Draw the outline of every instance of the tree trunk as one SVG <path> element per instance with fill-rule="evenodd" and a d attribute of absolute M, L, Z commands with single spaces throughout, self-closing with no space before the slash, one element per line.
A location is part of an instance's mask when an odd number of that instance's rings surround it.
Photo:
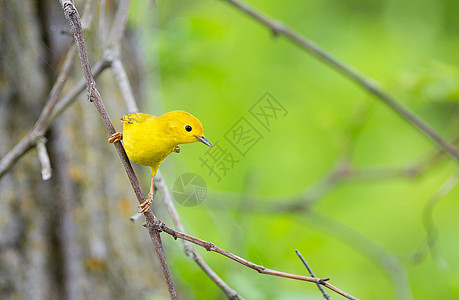
<path fill-rule="evenodd" d="M 84 94 L 58 119 L 46 134 L 48 151 L 54 173 L 50 180 L 42 181 L 40 173 L 40 165 L 34 147 L 14 165 L 12 170 L 0 179 L 0 298 L 29 299 L 115 299 L 136 298 L 149 293 L 167 294 L 162 279 L 148 232 L 141 227 L 142 221 L 132 224 L 128 218 L 136 212 L 135 198 L 113 147 L 105 142 L 108 137 L 102 122 Z M 58 1 L 34 1 L 30 0 L 14 1 L 0 0 L 0 115 L 0 156 L 4 155 L 31 129 L 48 97 L 66 51 L 71 45 L 71 37 L 60 33 L 60 29 L 68 27 Z M 98 86 L 105 99 L 110 99 L 106 105 L 114 120 L 118 120 L 126 111 L 120 99 L 112 77 L 104 74 L 98 80 Z M 66 84 L 67 89 L 82 77 L 79 62 L 75 60 L 75 73 Z M 93 31 L 84 36 L 89 40 L 97 39 Z M 97 59 L 101 54 L 90 52 Z"/>

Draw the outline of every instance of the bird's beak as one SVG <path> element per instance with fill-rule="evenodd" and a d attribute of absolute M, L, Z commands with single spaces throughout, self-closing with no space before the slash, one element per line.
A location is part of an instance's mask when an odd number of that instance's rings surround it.
<path fill-rule="evenodd" d="M 195 136 L 197 140 L 212 148 L 213 148 L 212 144 L 207 140 L 205 136 Z"/>

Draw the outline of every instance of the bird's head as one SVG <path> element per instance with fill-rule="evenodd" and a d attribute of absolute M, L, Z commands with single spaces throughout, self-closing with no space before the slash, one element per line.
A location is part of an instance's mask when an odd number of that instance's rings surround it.
<path fill-rule="evenodd" d="M 160 118 L 164 120 L 168 127 L 172 136 L 174 137 L 176 144 L 190 143 L 199 141 L 210 147 L 213 147 L 211 143 L 205 138 L 201 122 L 197 118 L 190 114 L 186 112 L 182 111 L 171 111 L 160 116 Z"/>

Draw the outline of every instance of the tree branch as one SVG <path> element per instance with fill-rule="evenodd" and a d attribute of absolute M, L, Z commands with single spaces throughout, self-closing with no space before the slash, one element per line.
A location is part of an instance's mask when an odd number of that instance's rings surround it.
<path fill-rule="evenodd" d="M 0 162 L 0 179 L 17 161 L 23 155 L 36 143 L 37 143 L 39 138 L 43 137 L 47 129 L 47 122 L 60 96 L 63 87 L 70 73 L 76 53 L 76 49 L 72 46 L 68 52 L 62 68 L 51 91 L 49 98 L 42 110 L 39 117 L 31 131 L 2 158 Z"/>
<path fill-rule="evenodd" d="M 138 108 L 132 92 L 126 72 L 121 60 L 117 57 L 114 57 L 112 63 L 112 72 L 114 75 L 124 99 L 127 109 L 128 113 L 138 112 Z"/>
<path fill-rule="evenodd" d="M 92 75 L 84 41 L 80 17 L 72 1 L 70 0 L 61 0 L 61 4 L 66 18 L 70 23 L 77 47 L 86 83 L 89 99 L 94 105 L 98 111 L 110 135 L 115 133 L 115 129 L 105 108 L 100 95 L 96 87 L 95 81 Z M 162 245 L 161 239 L 158 231 L 154 230 L 149 230 L 150 235 L 155 247 L 168 288 L 171 299 L 178 299 L 177 293 L 169 270 Z M 121 144 L 118 140 L 114 145 L 119 155 L 139 202 L 142 203 L 145 199 L 133 169 Z M 144 213 L 147 219 L 146 227 L 152 229 L 157 220 L 152 212 L 149 210 Z"/>
<path fill-rule="evenodd" d="M 189 241 L 183 240 L 183 245 L 185 254 L 190 258 L 196 262 L 212 281 L 224 292 L 228 299 L 237 300 L 243 300 L 243 298 L 212 270 L 202 258 L 195 249 Z M 157 173 L 155 180 L 155 184 L 162 196 L 167 209 L 172 220 L 174 224 L 178 231 L 185 232 L 184 228 L 174 204 L 168 188 L 165 181 L 160 172 Z"/>
<path fill-rule="evenodd" d="M 119 51 L 109 51 L 107 55 L 110 56 L 110 61 L 112 61 L 111 70 L 119 87 L 126 105 L 128 113 L 138 112 L 138 107 L 133 94 L 131 86 L 121 59 L 119 57 Z M 228 299 L 239 300 L 243 300 L 243 298 L 213 271 L 196 251 L 190 242 L 183 241 L 184 251 L 187 256 L 196 262 L 210 279 L 224 292 Z M 175 226 L 178 230 L 183 232 L 185 231 L 174 205 L 165 181 L 160 172 L 156 176 L 154 184 L 162 195 L 166 206 Z M 113 28 L 111 40 L 116 39 L 119 43 L 120 37 L 114 34 Z M 135 221 L 143 214 L 137 214 L 131 217 L 131 221 Z M 122 6 L 123 11 L 127 12 L 128 7 Z M 118 46 L 112 42 L 111 46 L 116 48 Z"/>
<path fill-rule="evenodd" d="M 295 250 L 295 252 L 300 259 L 303 263 L 307 269 L 311 276 L 311 277 L 316 278 L 312 270 L 309 265 L 298 250 Z M 330 297 L 323 288 L 320 284 L 317 284 L 318 287 L 322 294 L 325 299 L 329 300 L 331 299 Z"/>
<path fill-rule="evenodd" d="M 333 190 L 340 183 L 352 181 L 368 181 L 387 180 L 401 178 L 411 179 L 416 178 L 422 175 L 430 168 L 440 161 L 441 158 L 445 156 L 445 152 L 440 150 L 436 150 L 403 166 L 397 167 L 386 167 L 373 168 L 369 167 L 361 168 L 357 168 L 351 164 L 351 160 L 345 156 L 337 159 L 334 164 L 330 169 L 323 177 L 306 189 L 306 191 L 301 195 L 292 199 L 288 202 L 283 201 L 279 204 L 276 202 L 269 206 L 265 201 L 262 205 L 256 206 L 252 206 L 249 208 L 260 212 L 279 213 L 291 212 L 296 213 L 307 210 L 325 195 Z M 455 145 L 459 143 L 459 138 L 450 141 Z"/>
<path fill-rule="evenodd" d="M 237 256 L 218 247 L 213 244 L 200 239 L 172 229 L 157 219 L 150 209 L 144 213 L 147 220 L 145 225 L 148 229 L 158 255 L 165 278 L 168 286 L 171 299 L 178 299 L 176 292 L 165 257 L 159 232 L 163 231 L 171 235 L 175 238 L 179 238 L 196 244 L 203 247 L 207 250 L 216 252 L 259 272 L 259 273 L 317 283 L 325 286 L 349 299 L 357 299 L 326 282 L 329 278 L 320 279 L 272 270 L 256 264 Z M 105 108 L 90 69 L 87 53 L 85 47 L 81 25 L 78 13 L 71 0 L 60 0 L 66 17 L 71 25 L 85 77 L 89 99 L 95 106 L 104 122 L 109 134 L 115 133 L 115 129 Z M 140 188 L 140 185 L 129 161 L 122 145 L 119 141 L 114 144 L 139 202 L 142 203 L 145 198 Z"/>
<path fill-rule="evenodd" d="M 108 41 L 108 46 L 110 47 L 119 48 L 121 40 L 124 34 L 124 30 L 127 18 L 128 11 L 130 3 L 130 0 L 120 0 L 118 4 L 117 11 L 113 21 L 113 23 Z"/>
<path fill-rule="evenodd" d="M 267 27 L 275 34 L 284 36 L 302 48 L 338 70 L 344 75 L 378 98 L 418 130 L 432 140 L 441 149 L 459 162 L 459 150 L 452 145 L 439 134 L 426 122 L 420 117 L 389 94 L 381 89 L 378 83 L 373 79 L 368 77 L 340 60 L 313 42 L 280 21 L 272 18 L 246 3 L 238 0 L 223 0 Z"/>
<path fill-rule="evenodd" d="M 51 178 L 52 174 L 52 172 L 50 160 L 46 146 L 46 139 L 45 137 L 41 137 L 37 142 L 36 149 L 37 147 L 38 156 L 41 166 L 42 171 L 41 169 L 42 178 L 43 180 L 47 180 Z"/>
<path fill-rule="evenodd" d="M 48 100 L 41 112 L 39 117 L 33 127 L 24 138 L 23 138 L 0 160 L 0 178 L 10 170 L 13 166 L 30 148 L 34 146 L 41 137 L 44 136 L 56 117 L 62 113 L 63 109 L 67 105 L 58 105 L 63 102 L 70 103 L 79 94 L 84 87 L 84 81 L 81 81 L 72 91 L 59 101 L 63 87 L 71 71 L 76 53 L 76 47 L 73 45 L 68 51 L 62 67 L 51 91 Z M 91 24 L 94 11 L 94 3 L 97 2 L 92 0 L 86 2 L 82 23 L 83 28 L 88 28 Z M 94 76 L 97 77 L 100 73 L 108 64 L 102 63 L 99 67 L 98 63 L 94 68 Z M 76 88 L 80 86 L 82 88 Z"/>
<path fill-rule="evenodd" d="M 30 148 L 34 146 L 38 138 L 42 137 L 50 127 L 56 118 L 72 103 L 85 87 L 85 80 L 81 79 L 71 91 L 60 99 L 55 105 L 50 114 L 46 112 L 52 104 L 47 103 L 53 102 L 51 96 L 43 109 L 39 118 L 32 129 L 0 160 L 0 178 L 8 172 Z M 105 68 L 109 66 L 109 62 L 105 61 L 100 61 L 93 66 L 93 76 L 96 77 L 100 75 Z M 52 96 L 58 92 L 51 93 Z M 65 72 L 64 68 L 61 73 L 61 74 Z M 43 115 L 47 113 L 47 117 Z"/>
<path fill-rule="evenodd" d="M 245 266 L 255 270 L 260 273 L 270 275 L 298 280 L 303 281 L 311 282 L 322 285 L 339 294 L 349 299 L 355 300 L 356 298 L 326 282 L 331 278 L 315 278 L 306 276 L 283 272 L 275 270 L 269 269 L 263 266 L 255 264 L 232 253 L 222 249 L 218 247 L 214 244 L 187 234 L 175 230 L 169 227 L 163 222 L 159 221 L 156 225 L 158 229 L 167 233 L 175 239 L 179 238 L 185 241 L 188 241 L 204 248 L 208 251 L 216 252 L 224 256 Z"/>
<path fill-rule="evenodd" d="M 194 248 L 191 243 L 184 241 L 183 245 L 185 254 L 199 265 L 206 275 L 224 292 L 228 299 L 239 300 L 243 300 L 243 298 L 214 272 L 201 257 Z M 124 67 L 121 60 L 120 60 L 118 56 L 112 58 L 111 70 L 117 82 L 129 113 L 138 112 L 138 108 Z M 165 181 L 160 172 L 156 176 L 154 184 L 162 195 L 166 206 L 175 226 L 178 230 L 183 232 L 185 231 L 174 205 Z M 137 214 L 130 218 L 132 221 L 136 221 L 142 214 Z"/>
<path fill-rule="evenodd" d="M 410 284 L 407 273 L 401 264 L 398 257 L 394 254 L 387 251 L 382 247 L 347 225 L 320 214 L 309 211 L 305 217 L 300 220 L 307 223 L 311 226 L 325 233 L 342 241 L 356 250 L 384 269 L 387 274 L 389 275 L 393 285 L 397 299 L 409 300 L 413 299 Z"/>
<path fill-rule="evenodd" d="M 438 203 L 440 201 L 454 188 L 459 184 L 459 171 L 456 171 L 440 186 L 425 204 L 423 210 L 423 218 L 422 218 L 427 237 L 426 238 L 426 243 L 431 255 L 433 260 L 439 269 L 442 270 L 447 269 L 448 265 L 447 261 L 443 258 L 437 244 L 438 234 L 433 218 L 433 211 Z"/>

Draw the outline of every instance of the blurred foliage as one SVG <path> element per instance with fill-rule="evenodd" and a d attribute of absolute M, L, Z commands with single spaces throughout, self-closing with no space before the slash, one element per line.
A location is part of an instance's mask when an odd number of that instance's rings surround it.
<path fill-rule="evenodd" d="M 161 167 L 170 187 L 181 173 L 194 172 L 203 176 L 209 188 L 206 200 L 200 207 L 178 207 L 188 232 L 266 267 L 294 273 L 307 274 L 293 250 L 299 249 L 318 276 L 331 277 L 331 283 L 360 299 L 410 299 L 410 292 L 414 299 L 457 299 L 459 295 L 457 212 L 459 208 L 459 188 L 453 188 L 431 211 L 436 230 L 435 247 L 440 251 L 436 260 L 429 254 L 423 222 L 423 210 L 434 193 L 457 169 L 456 163 L 446 156 L 418 177 L 375 180 L 345 180 L 328 190 L 309 210 L 285 213 L 261 211 L 275 204 L 294 201 L 329 172 L 339 157 L 348 156 L 355 167 L 404 168 L 416 163 L 437 149 L 429 140 L 377 99 L 371 96 L 337 72 L 282 37 L 274 37 L 270 31 L 222 1 L 192 0 L 158 1 L 154 6 L 138 0 L 132 3 L 129 20 L 131 28 L 142 40 L 149 85 L 149 97 L 143 111 L 157 114 L 174 109 L 188 110 L 202 120 L 208 138 L 230 151 L 240 161 L 219 181 L 200 164 L 206 150 L 202 145 L 183 145 L 181 155 L 171 155 Z M 282 20 L 341 59 L 379 82 L 383 87 L 426 120 L 446 138 L 452 139 L 458 136 L 459 64 L 459 17 L 459 2 L 455 0 L 366 1 L 362 0 L 340 1 L 271 1 L 251 0 L 251 4 L 275 18 Z M 248 299 L 321 299 L 316 285 L 262 275 L 215 254 L 200 250 L 204 257 L 222 278 Z M 184 299 L 223 299 L 223 294 L 195 264 L 182 255 L 178 243 L 166 238 L 169 259 Z M 225 139 L 225 133 L 242 117 L 246 117 L 264 137 L 243 157 Z M 289 113 L 273 122 L 268 130 L 258 125 L 248 111 L 268 91 Z M 437 258 L 446 260 L 447 265 L 439 269 Z"/>

